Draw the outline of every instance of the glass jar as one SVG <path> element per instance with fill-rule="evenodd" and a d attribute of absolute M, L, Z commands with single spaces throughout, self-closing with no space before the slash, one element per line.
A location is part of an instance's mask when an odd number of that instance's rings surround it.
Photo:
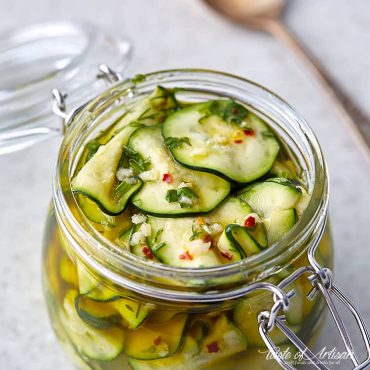
<path fill-rule="evenodd" d="M 319 264 L 331 268 L 333 255 L 329 231 L 326 225 L 328 202 L 328 181 L 325 163 L 317 140 L 303 118 L 278 96 L 261 86 L 235 76 L 204 70 L 175 70 L 151 73 L 137 81 L 127 80 L 117 84 L 75 112 L 70 117 L 54 174 L 53 203 L 50 209 L 45 230 L 43 260 L 43 282 L 51 321 L 57 335 L 79 369 L 202 369 L 233 370 L 251 368 L 278 369 L 277 363 L 266 358 L 267 351 L 265 342 L 261 336 L 258 318 L 261 311 L 270 311 L 280 292 L 273 287 L 299 269 L 309 265 L 308 250 L 318 244 L 315 256 Z M 287 237 L 260 253 L 231 264 L 210 268 L 188 269 L 153 263 L 135 256 L 113 244 L 89 223 L 76 205 L 71 189 L 70 182 L 83 147 L 91 138 L 111 123 L 119 112 L 153 90 L 157 84 L 167 87 L 176 87 L 181 100 L 192 102 L 224 97 L 240 101 L 264 118 L 292 150 L 305 173 L 311 199 L 300 220 Z M 287 326 L 305 343 L 309 343 L 319 331 L 324 312 L 324 299 L 318 293 L 311 301 L 306 297 L 314 286 L 303 272 L 280 291 L 294 289 L 295 294 L 286 310 Z M 273 342 L 283 349 L 287 347 L 287 337 L 276 327 L 268 333 Z M 81 279 L 88 279 L 92 299 L 87 302 L 79 294 Z M 93 322 L 89 312 L 98 312 L 98 320 Z"/>

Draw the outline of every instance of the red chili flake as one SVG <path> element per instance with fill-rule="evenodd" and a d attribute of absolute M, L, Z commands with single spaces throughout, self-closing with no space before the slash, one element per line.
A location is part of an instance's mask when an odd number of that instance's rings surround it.
<path fill-rule="evenodd" d="M 213 242 L 213 239 L 211 235 L 208 234 L 203 237 L 203 241 L 206 243 L 210 242 L 212 246 Z"/>
<path fill-rule="evenodd" d="M 180 255 L 179 258 L 183 260 L 193 260 L 193 258 L 189 253 L 187 250 L 186 252 Z"/>
<path fill-rule="evenodd" d="M 153 343 L 155 343 L 153 344 L 157 346 L 161 343 L 162 339 L 160 336 L 156 338 Z"/>
<path fill-rule="evenodd" d="M 150 249 L 148 248 L 150 247 L 144 246 L 142 249 L 142 251 L 145 256 L 146 257 L 150 259 L 154 259 L 152 258 L 154 257 Z"/>
<path fill-rule="evenodd" d="M 227 259 L 230 260 L 232 260 L 233 256 L 231 253 L 227 252 L 221 252 L 221 255 Z"/>
<path fill-rule="evenodd" d="M 171 183 L 172 181 L 172 175 L 168 173 L 164 173 L 166 174 L 163 174 L 162 181 L 167 183 Z"/>
<path fill-rule="evenodd" d="M 240 144 L 244 141 L 239 139 L 238 140 L 234 140 L 234 143 L 239 144 Z"/>
<path fill-rule="evenodd" d="M 255 133 L 253 129 L 246 129 L 244 130 L 243 131 L 244 135 L 247 136 L 255 136 Z"/>
<path fill-rule="evenodd" d="M 211 343 L 206 345 L 207 347 L 208 353 L 215 353 L 219 352 L 219 348 L 218 343 L 219 342 L 215 341 Z"/>
<path fill-rule="evenodd" d="M 255 217 L 251 216 L 248 216 L 245 221 L 244 224 L 245 227 L 248 228 L 253 228 L 256 224 L 256 222 Z"/>

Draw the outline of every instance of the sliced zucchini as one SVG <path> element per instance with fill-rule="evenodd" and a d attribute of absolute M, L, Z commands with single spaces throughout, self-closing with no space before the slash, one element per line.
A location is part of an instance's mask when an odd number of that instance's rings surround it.
<path fill-rule="evenodd" d="M 267 236 L 270 246 L 283 238 L 296 223 L 298 219 L 296 210 L 293 208 L 283 210 L 276 210 L 272 212 L 269 217 L 264 220 Z"/>
<path fill-rule="evenodd" d="M 95 301 L 100 302 L 111 302 L 116 300 L 120 298 L 119 294 L 115 291 L 104 285 L 100 283 L 97 287 L 85 294 L 85 296 Z"/>
<path fill-rule="evenodd" d="M 72 181 L 72 190 L 88 197 L 95 201 L 104 212 L 112 215 L 119 214 L 125 209 L 128 201 L 142 186 L 142 181 L 136 177 L 132 177 L 130 182 L 123 181 L 118 182 L 116 175 L 123 153 L 124 147 L 132 133 L 138 128 L 137 124 L 129 124 L 121 129 L 121 131 L 106 144 L 99 147 L 97 152 L 82 168 L 77 175 Z"/>
<path fill-rule="evenodd" d="M 153 93 L 137 101 L 133 106 L 122 118 L 113 129 L 113 133 L 117 133 L 131 122 L 136 122 L 142 125 L 152 125 L 163 122 L 167 116 L 180 107 L 179 106 L 173 91 L 165 88 L 161 86 L 157 86 Z"/>
<path fill-rule="evenodd" d="M 185 218 L 163 218 L 148 216 L 148 222 L 151 226 L 152 233 L 149 242 L 152 251 L 159 261 L 173 266 L 188 267 L 205 267 L 219 265 L 222 263 L 214 248 L 211 248 L 211 242 L 207 243 L 200 239 L 192 240 L 194 219 L 189 217 Z"/>
<path fill-rule="evenodd" d="M 303 286 L 298 282 L 292 286 L 288 286 L 286 290 L 288 291 L 294 287 L 295 292 L 295 296 L 291 300 L 290 308 L 285 312 L 286 319 L 289 324 L 294 326 L 302 324 L 304 320 L 304 307 L 306 299 L 304 292 Z"/>
<path fill-rule="evenodd" d="M 86 217 L 91 221 L 102 225 L 103 226 L 112 227 L 116 227 L 116 217 L 105 213 L 100 209 L 96 202 L 81 194 L 78 194 L 77 201 L 81 209 Z"/>
<path fill-rule="evenodd" d="M 85 266 L 82 262 L 78 261 L 76 262 L 77 266 L 78 285 L 79 287 L 79 294 L 82 295 L 86 294 L 90 292 L 99 286 L 99 282 Z"/>
<path fill-rule="evenodd" d="M 157 309 L 153 311 L 150 316 L 150 322 L 155 323 L 163 323 L 168 321 L 172 319 L 177 313 L 176 311 L 159 310 Z"/>
<path fill-rule="evenodd" d="M 233 314 L 233 319 L 238 327 L 246 337 L 249 345 L 257 347 L 266 347 L 266 346 L 259 332 L 258 313 L 264 310 L 270 310 L 273 304 L 273 301 L 271 295 L 267 293 L 261 293 L 258 298 L 255 296 L 251 298 L 247 298 L 243 299 L 235 306 Z M 269 334 L 275 345 L 280 345 L 288 341 L 287 337 L 278 329 L 274 328 Z M 299 332 L 300 326 L 294 325 L 289 328 L 295 333 Z M 290 310 L 295 310 L 292 306 Z M 294 315 L 293 311 L 291 314 Z"/>
<path fill-rule="evenodd" d="M 130 138 L 128 145 L 131 150 L 150 161 L 146 174 L 150 173 L 151 176 L 144 176 L 144 172 L 140 176 L 144 181 L 144 187 L 133 197 L 132 202 L 136 207 L 147 213 L 163 217 L 170 216 L 182 216 L 197 213 L 204 213 L 209 212 L 217 206 L 228 194 L 230 190 L 230 184 L 226 181 L 212 174 L 199 172 L 187 169 L 181 166 L 174 161 L 165 146 L 160 127 L 156 126 L 153 127 L 143 127 L 137 130 Z"/>
<path fill-rule="evenodd" d="M 271 169 L 270 174 L 276 177 L 280 177 L 290 179 L 290 180 L 294 180 L 298 178 L 297 170 L 296 166 L 295 166 L 293 161 L 289 160 L 280 161 L 276 160 L 274 163 L 273 167 Z"/>
<path fill-rule="evenodd" d="M 272 299 L 266 299 L 265 307 L 258 305 L 257 307 L 256 303 L 251 302 L 251 298 L 247 298 L 240 301 L 236 306 L 233 313 L 233 318 L 235 322 L 238 327 L 243 333 L 247 339 L 249 345 L 259 347 L 266 347 L 264 342 L 259 332 L 258 313 L 264 309 L 269 309 L 272 307 L 273 303 Z M 287 337 L 278 329 L 274 328 L 269 334 L 276 345 L 279 345 L 287 341 Z"/>
<path fill-rule="evenodd" d="M 192 358 L 199 350 L 197 342 L 193 339 L 187 335 L 184 340 L 184 344 L 182 349 L 178 352 L 171 356 L 163 359 L 153 360 L 148 361 L 146 360 L 140 360 L 132 358 L 129 359 L 129 363 L 133 370 L 153 370 L 157 369 L 164 370 L 196 370 L 199 368 L 193 363 Z"/>
<path fill-rule="evenodd" d="M 121 316 L 117 312 L 110 304 L 94 301 L 86 297 L 78 295 L 75 300 L 75 307 L 78 314 L 81 319 L 82 320 L 89 325 L 98 329 L 106 329 L 110 328 L 119 324 L 121 320 Z"/>
<path fill-rule="evenodd" d="M 222 204 L 217 207 L 214 211 L 207 215 L 207 218 L 213 222 L 220 223 L 225 229 L 227 225 L 240 222 L 243 223 L 247 215 L 253 212 L 250 206 L 244 201 L 238 197 L 230 196 Z"/>
<path fill-rule="evenodd" d="M 179 349 L 182 340 L 182 336 L 187 320 L 187 315 L 183 314 L 178 314 L 170 320 L 162 324 L 155 324 L 153 323 L 145 325 L 134 331 L 128 331 L 126 334 L 126 339 L 125 352 L 132 358 L 144 360 L 151 360 L 163 358 L 171 356 Z"/>
<path fill-rule="evenodd" d="M 64 312 L 64 318 L 63 323 L 69 337 L 80 354 L 94 360 L 105 361 L 110 361 L 117 357 L 122 352 L 124 345 L 124 331 L 118 328 L 113 328 L 102 330 L 94 328 L 84 322 L 77 313 L 75 305 L 75 301 L 78 295 L 77 291 L 71 289 L 66 295 L 63 302 Z"/>
<path fill-rule="evenodd" d="M 113 290 L 103 284 L 89 271 L 87 269 L 83 263 L 78 261 L 77 264 L 77 272 L 78 278 L 79 294 L 86 297 L 96 301 L 111 301 L 120 298 L 118 294 Z"/>
<path fill-rule="evenodd" d="M 202 340 L 199 354 L 195 355 L 193 358 L 194 363 L 200 368 L 211 365 L 215 366 L 218 362 L 223 360 L 247 349 L 247 341 L 240 329 L 236 326 L 223 314 L 219 315 L 210 326 L 210 333 Z"/>
<path fill-rule="evenodd" d="M 134 227 L 131 227 L 122 233 L 119 237 L 119 242 L 121 246 L 128 250 L 130 250 L 130 239 L 134 229 Z"/>
<path fill-rule="evenodd" d="M 254 211 L 258 213 L 262 217 L 269 217 L 272 212 L 276 210 L 293 208 L 297 203 L 302 193 L 301 189 L 297 187 L 287 179 L 279 178 L 274 178 L 266 181 L 253 184 L 242 190 L 238 196 L 250 205 Z"/>
<path fill-rule="evenodd" d="M 224 100 L 196 104 L 175 113 L 168 117 L 163 126 L 163 135 L 170 151 L 176 160 L 184 165 L 194 169 L 213 173 L 239 183 L 246 183 L 254 180 L 266 174 L 271 168 L 280 149 L 279 144 L 265 122 L 236 102 Z M 237 116 L 232 112 L 239 112 Z"/>
<path fill-rule="evenodd" d="M 150 312 L 149 307 L 131 299 L 127 298 L 122 298 L 114 301 L 109 304 L 120 314 L 124 321 L 127 327 L 132 330 L 136 329 L 147 319 Z"/>
<path fill-rule="evenodd" d="M 74 264 L 70 258 L 66 255 L 63 255 L 60 261 L 60 275 L 64 281 L 76 287 L 78 283 L 76 268 Z"/>
<path fill-rule="evenodd" d="M 239 225 L 229 225 L 225 230 L 226 235 L 230 241 L 240 249 L 245 257 L 247 257 L 261 251 L 261 249 L 258 244 L 249 233 L 246 228 Z M 260 225 L 262 228 L 264 226 Z"/>
<path fill-rule="evenodd" d="M 229 262 L 235 262 L 241 260 L 244 256 L 244 254 L 242 250 L 234 240 L 229 237 L 230 236 L 226 234 L 226 230 L 224 230 L 217 242 L 217 246 L 220 252 L 222 258 L 223 258 Z"/>
<path fill-rule="evenodd" d="M 247 187 L 239 193 L 239 197 L 250 205 L 259 215 L 263 220 L 267 236 L 268 244 L 271 245 L 280 240 L 289 232 L 296 223 L 298 219 L 295 207 L 298 205 L 302 195 L 302 189 L 296 186 L 286 178 L 273 178 L 264 182 L 256 183 Z"/>

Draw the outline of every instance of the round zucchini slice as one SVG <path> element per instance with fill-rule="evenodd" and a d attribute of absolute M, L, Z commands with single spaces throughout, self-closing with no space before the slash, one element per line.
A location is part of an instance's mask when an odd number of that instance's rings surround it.
<path fill-rule="evenodd" d="M 244 189 L 239 193 L 238 197 L 249 204 L 259 215 L 263 220 L 267 236 L 268 244 L 271 245 L 280 240 L 291 230 L 296 223 L 298 219 L 296 208 L 300 202 L 302 194 L 302 190 L 287 179 L 281 178 L 272 178 L 267 181 L 253 184 Z"/>
<path fill-rule="evenodd" d="M 91 326 L 81 319 L 77 311 L 76 310 L 75 301 L 78 295 L 76 290 L 70 290 L 66 295 L 64 300 L 63 323 L 69 337 L 74 344 L 79 353 L 93 360 L 108 361 L 112 360 L 118 356 L 122 352 L 124 344 L 124 333 L 122 329 L 115 327 L 102 330 Z"/>
<path fill-rule="evenodd" d="M 194 169 L 214 173 L 237 183 L 248 183 L 266 174 L 271 168 L 279 152 L 280 146 L 273 133 L 261 119 L 239 104 L 231 100 L 222 100 L 196 104 L 181 110 L 168 117 L 163 126 L 162 132 L 167 146 L 176 160 L 183 165 Z"/>
<path fill-rule="evenodd" d="M 190 170 L 180 165 L 174 161 L 166 147 L 159 126 L 152 127 L 143 127 L 138 129 L 131 137 L 128 144 L 131 157 L 138 162 L 145 163 L 145 171 L 141 172 L 139 176 L 144 183 L 143 187 L 132 199 L 132 203 L 138 208 L 149 214 L 165 217 L 172 217 L 188 215 L 196 213 L 206 213 L 212 211 L 228 194 L 230 190 L 230 184 L 222 178 L 212 174 Z"/>

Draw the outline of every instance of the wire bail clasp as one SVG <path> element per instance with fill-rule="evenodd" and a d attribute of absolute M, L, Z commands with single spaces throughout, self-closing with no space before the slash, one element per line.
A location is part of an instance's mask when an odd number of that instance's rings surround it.
<path fill-rule="evenodd" d="M 370 365 L 370 338 L 368 330 L 359 311 L 351 301 L 333 282 L 333 275 L 330 269 L 321 267 L 314 257 L 325 226 L 324 222 L 320 236 L 317 240 L 310 248 L 308 254 L 309 266 L 299 268 L 277 285 L 280 290 L 288 287 L 300 277 L 305 274 L 313 287 L 306 297 L 312 301 L 318 292 L 322 294 L 337 327 L 350 359 L 354 366 L 352 369 L 357 370 L 363 369 Z M 273 342 L 269 334 L 275 327 L 280 330 L 301 353 L 304 358 L 315 368 L 322 370 L 330 370 L 298 337 L 285 323 L 285 312 L 289 310 L 290 301 L 296 293 L 294 288 L 286 294 L 289 302 L 283 301 L 281 298 L 274 296 L 274 305 L 270 311 L 262 311 L 258 316 L 260 334 L 270 352 L 281 367 L 287 370 L 295 370 L 295 367 L 284 358 Z M 355 350 L 350 337 L 341 317 L 333 300 L 334 296 L 340 300 L 346 308 L 348 308 L 354 318 L 359 329 L 366 349 L 366 359 L 361 362 Z"/>

